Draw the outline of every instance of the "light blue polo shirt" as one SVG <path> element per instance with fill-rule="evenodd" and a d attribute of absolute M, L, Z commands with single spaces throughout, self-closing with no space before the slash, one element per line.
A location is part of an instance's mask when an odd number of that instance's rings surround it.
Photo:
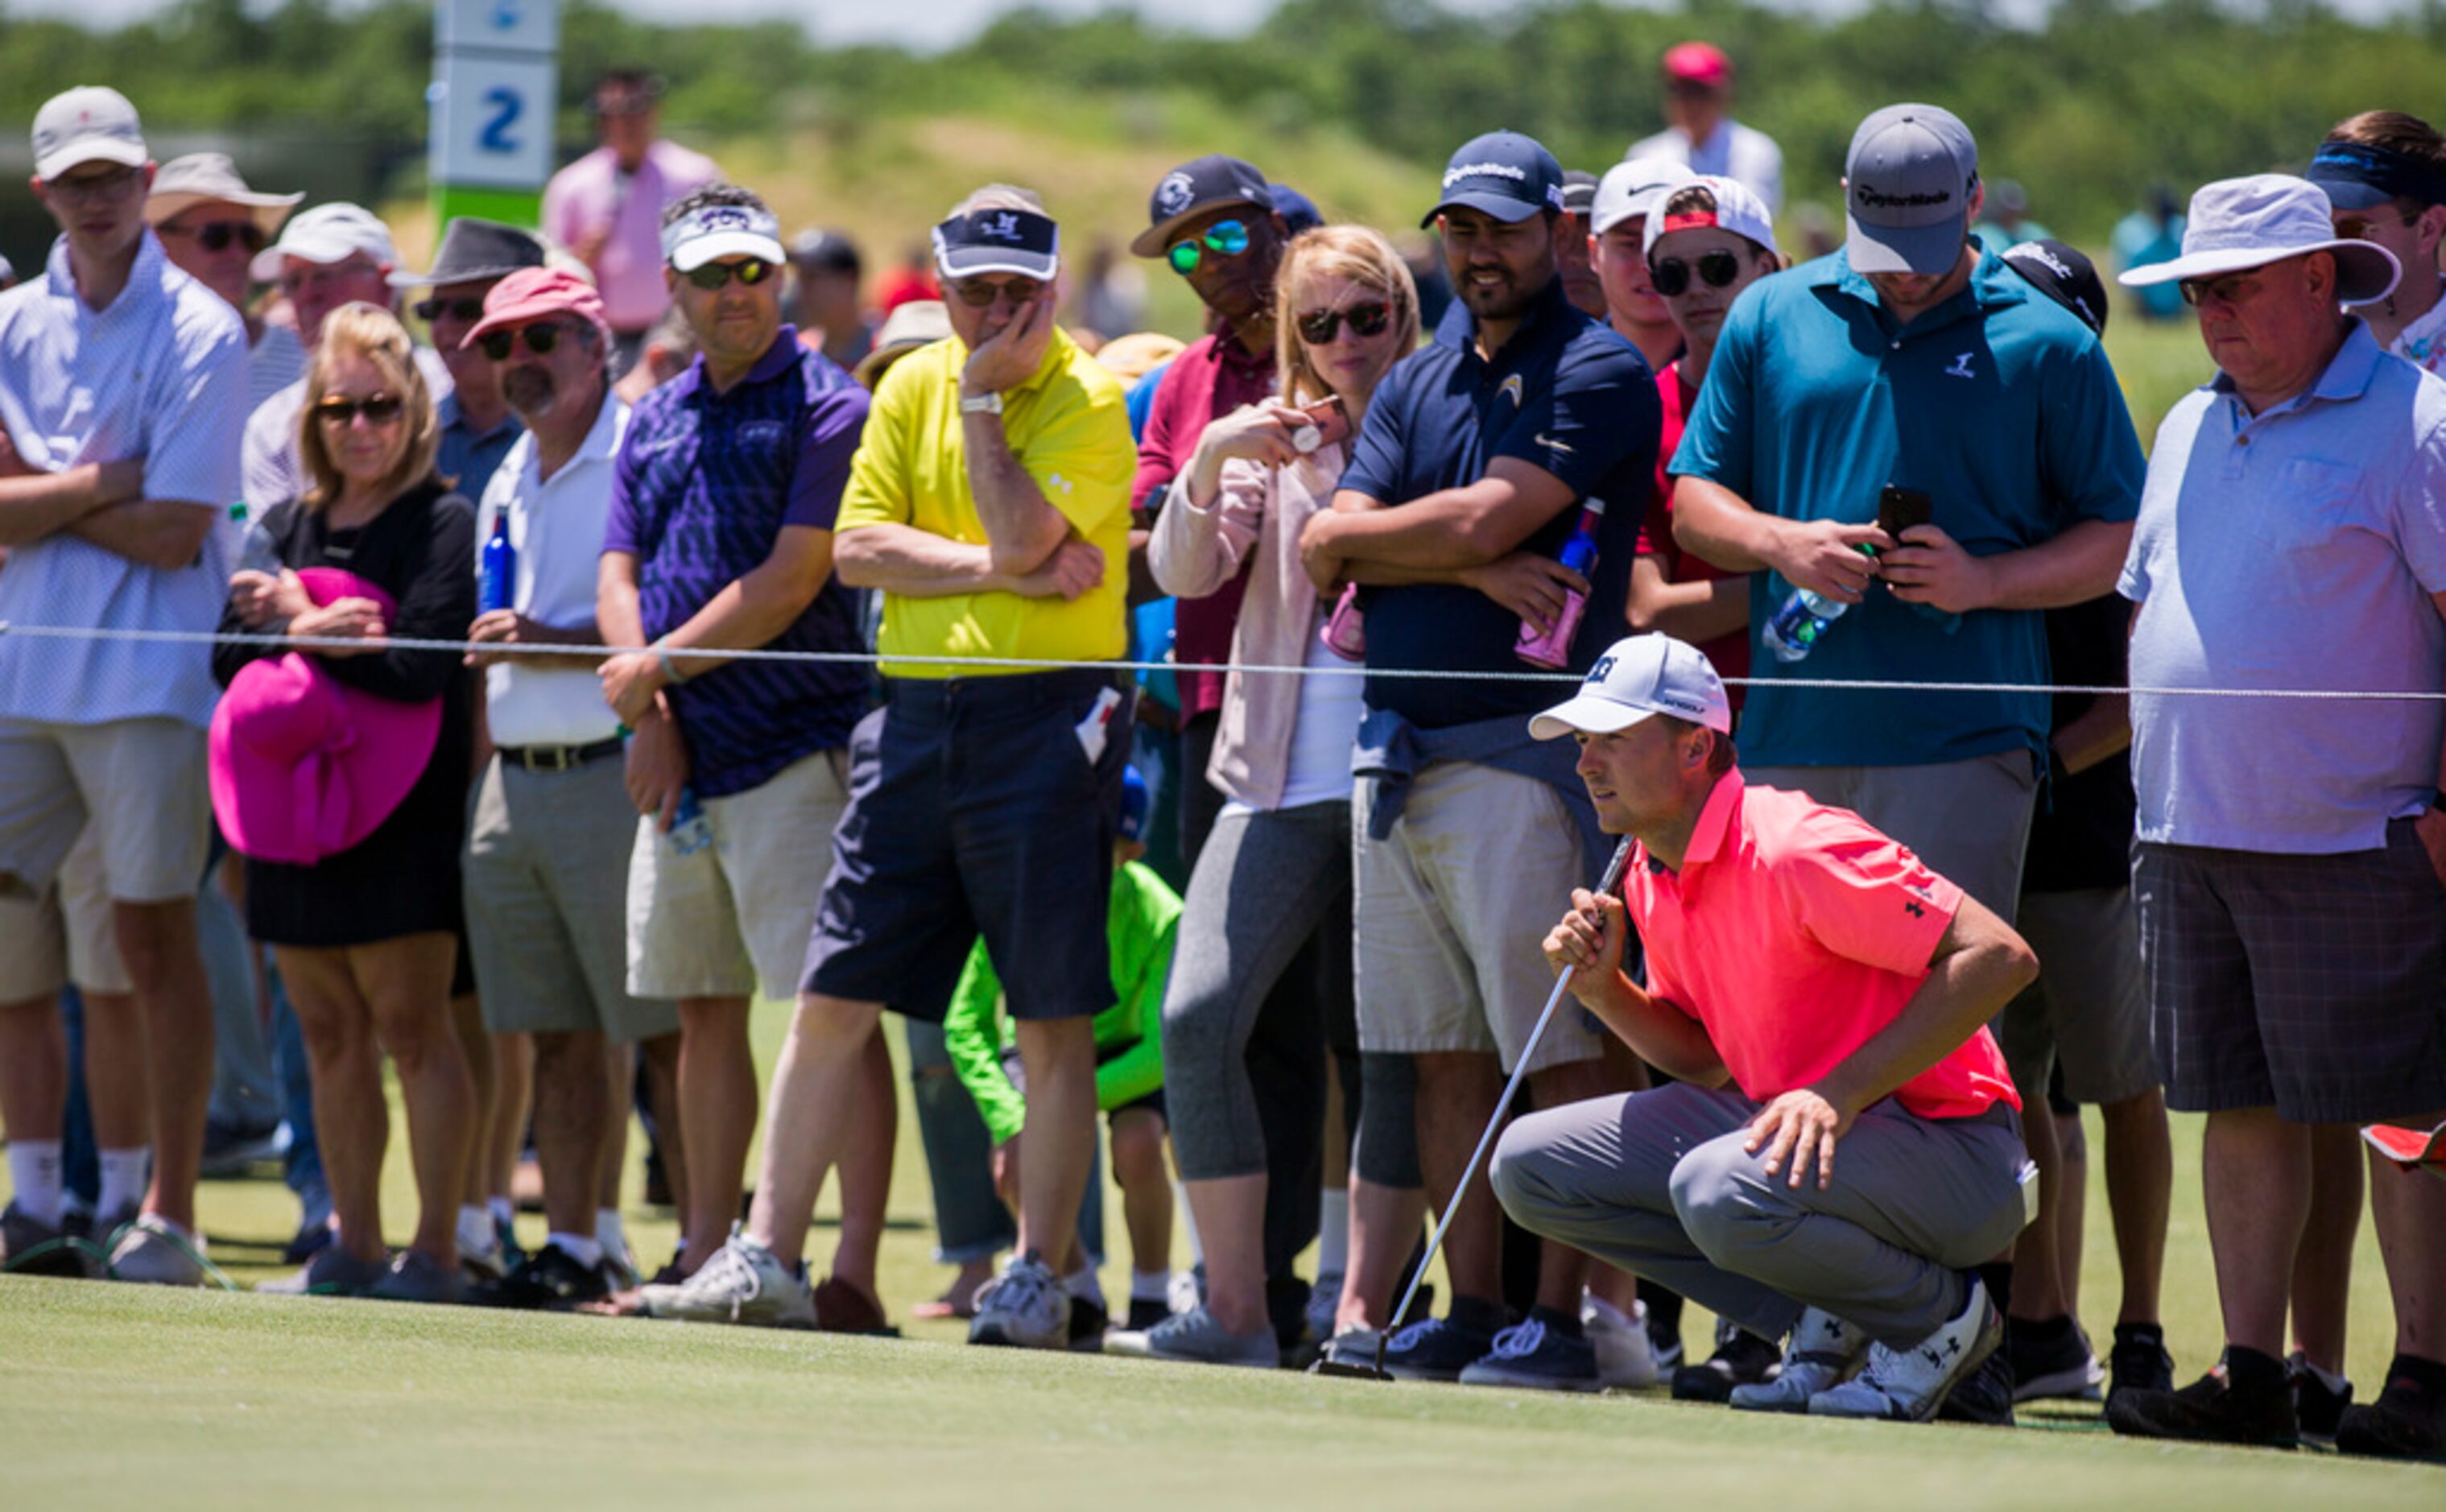
<path fill-rule="evenodd" d="M 2160 425 L 2120 594 L 2140 604 L 2129 658 L 2135 687 L 2419 690 L 2446 690 L 2446 626 L 2428 595 L 2446 590 L 2446 383 L 2384 351 L 2358 320 L 2319 382 L 2303 394 L 2250 417 L 2224 376 L 2180 400 Z M 2139 694 L 2132 702 L 2139 838 L 2145 841 L 2296 854 L 2330 854 L 2381 848 L 2388 819 L 2424 811 L 2437 785 L 2446 712 L 2437 702 L 2254 699 Z"/>
<path fill-rule="evenodd" d="M 1934 500 L 1933 520 L 1976 557 L 2040 545 L 2082 520 L 2129 521 L 2136 511 L 2144 466 L 2132 422 L 2103 349 L 2082 322 L 2031 288 L 1992 252 L 1984 255 L 1963 292 L 1901 330 L 1840 251 L 1752 285 L 1736 299 L 1670 472 L 1711 480 L 1776 517 L 1872 523 L 1886 484 L 1920 489 Z M 1739 736 L 1748 765 L 1913 765 L 1950 762 L 2018 748 L 2042 752 L 2051 716 L 2048 697 L 2037 692 L 1922 692 L 1783 687 L 1788 677 L 2044 685 L 2049 665 L 2041 613 L 1984 610 L 1953 619 L 1901 602 L 1878 584 L 1797 664 L 1781 664 L 1755 637 L 1793 589 L 1779 574 L 1751 574 L 1752 685 Z"/>

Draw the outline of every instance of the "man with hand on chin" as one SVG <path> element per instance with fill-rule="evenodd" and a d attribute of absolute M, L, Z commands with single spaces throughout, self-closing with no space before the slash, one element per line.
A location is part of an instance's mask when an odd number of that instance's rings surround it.
<path fill-rule="evenodd" d="M 1853 813 L 1745 782 L 1737 766 L 1724 689 L 1703 655 L 1684 642 L 1653 633 L 1616 642 L 1572 698 L 1531 721 L 1537 739 L 1576 738 L 1579 769 L 1605 829 L 1637 841 L 1618 900 L 1581 890 L 1543 948 L 1580 1003 L 1675 1084 L 1541 1111 L 1515 1122 L 1496 1149 L 1491 1181 L 1505 1209 L 1523 1226 L 1669 1286 L 1761 1337 L 1790 1338 L 1780 1375 L 1732 1391 L 1737 1408 L 1922 1421 L 2001 1343 L 2004 1319 L 1973 1268 L 2011 1242 L 2029 1216 L 2017 1096 L 1985 1022 L 2037 974 L 2035 955 L 2004 920 Z M 1631 930 L 1646 949 L 1644 989 L 1621 970 Z"/>

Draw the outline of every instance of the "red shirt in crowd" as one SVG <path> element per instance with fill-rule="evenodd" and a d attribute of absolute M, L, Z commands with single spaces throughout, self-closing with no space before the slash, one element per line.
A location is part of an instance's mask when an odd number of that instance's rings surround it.
<path fill-rule="evenodd" d="M 1242 406 L 1272 398 L 1278 390 L 1272 351 L 1252 358 L 1228 331 L 1203 337 L 1174 359 L 1157 387 L 1141 439 L 1132 494 L 1133 509 L 1143 521 L 1150 495 L 1182 472 L 1207 424 Z M 1180 600 L 1176 611 L 1174 655 L 1179 664 L 1227 663 L 1253 555 L 1239 574 L 1210 596 Z M 1177 678 L 1183 720 L 1221 709 L 1225 673 L 1178 673 Z"/>
<path fill-rule="evenodd" d="M 1648 992 L 1702 1023 L 1740 1090 L 1759 1103 L 1816 1083 L 1895 1019 L 1928 975 L 1930 957 L 1965 898 L 1960 888 L 1849 810 L 1820 804 L 1799 793 L 1747 785 L 1737 769 L 1724 775 L 1710 793 L 1679 872 L 1651 861 L 1642 844 L 1623 876 L 1623 898 L 1646 952 Z M 2022 1107 L 1999 1048 L 1985 1027 L 1894 1094 L 1909 1112 L 1934 1119 L 1978 1115 L 1999 1100 Z"/>
<path fill-rule="evenodd" d="M 1657 377 L 1663 416 L 1654 492 L 1634 545 L 1637 555 L 1657 557 L 1669 582 L 1710 581 L 1736 576 L 1681 549 L 1675 542 L 1671 530 L 1672 480 L 1667 471 L 1689 417 L 1699 399 L 1701 389 L 1683 381 L 1678 362 L 1669 364 Z M 1747 627 L 1698 646 L 1722 678 L 1746 678 L 1750 669 L 1751 643 Z M 1740 709 L 1746 685 L 1732 682 L 1726 690 L 1734 709 Z"/>

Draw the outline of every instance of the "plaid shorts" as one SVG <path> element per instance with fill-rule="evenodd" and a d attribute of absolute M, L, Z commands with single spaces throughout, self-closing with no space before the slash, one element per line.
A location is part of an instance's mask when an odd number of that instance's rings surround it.
<path fill-rule="evenodd" d="M 2289 855 L 2141 843 L 2136 852 L 2135 881 L 2154 1053 L 2170 1107 L 2188 1112 L 2273 1106 L 2287 1122 L 2356 1124 L 2446 1108 L 2446 897 L 2409 820 L 2396 820 L 2382 849 L 2332 855 Z"/>

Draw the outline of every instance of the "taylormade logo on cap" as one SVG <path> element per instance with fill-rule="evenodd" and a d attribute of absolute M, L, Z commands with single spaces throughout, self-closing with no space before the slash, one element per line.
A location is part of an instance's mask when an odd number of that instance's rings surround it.
<path fill-rule="evenodd" d="M 1448 188 L 1460 180 L 1473 177 L 1499 177 L 1525 183 L 1529 176 L 1525 171 L 1508 164 L 1497 162 L 1476 162 L 1449 167 L 1442 178 L 1442 186 Z"/>

